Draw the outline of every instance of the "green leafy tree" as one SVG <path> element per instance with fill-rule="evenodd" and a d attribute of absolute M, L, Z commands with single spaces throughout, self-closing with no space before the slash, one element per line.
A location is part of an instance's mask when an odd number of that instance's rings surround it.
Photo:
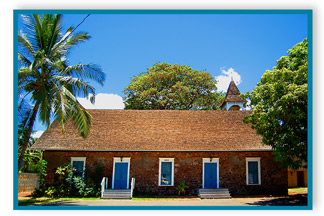
<path fill-rule="evenodd" d="M 307 78 L 308 63 L 307 58 L 307 49 L 308 43 L 306 38 L 288 51 L 288 56 L 281 57 L 277 62 L 277 65 L 271 71 L 267 70 L 262 77 L 253 91 L 242 95 L 251 102 L 250 106 L 253 112 L 243 120 L 246 123 L 252 123 L 252 128 L 256 129 L 257 133 L 262 135 L 264 143 L 273 147 L 277 154 L 277 159 L 282 161 L 283 165 L 288 166 L 295 169 L 307 163 L 307 95 L 308 91 Z"/>
<path fill-rule="evenodd" d="M 206 109 L 210 110 L 215 109 L 219 109 L 219 106 L 224 98 L 224 93 L 217 93 L 216 80 L 207 72 L 194 70 L 189 66 L 164 63 L 156 63 L 144 73 L 140 73 L 138 76 L 134 76 L 128 87 L 124 88 L 125 98 L 125 109 L 154 110 L 191 110 Z"/>
<path fill-rule="evenodd" d="M 64 125 L 70 117 L 81 136 L 85 137 L 88 135 L 91 123 L 91 115 L 80 105 L 75 96 L 87 96 L 91 94 L 95 95 L 95 89 L 84 80 L 87 79 L 93 80 L 103 85 L 104 80 L 104 74 L 99 66 L 94 64 L 84 64 L 70 65 L 67 56 L 71 48 L 82 42 L 87 41 L 90 37 L 89 33 L 81 32 L 73 33 L 74 29 L 71 27 L 64 33 L 62 33 L 62 15 L 46 14 L 42 15 L 30 15 L 22 16 L 24 24 L 24 32 L 19 30 L 18 37 L 18 58 L 19 62 L 18 79 L 19 110 L 21 107 L 22 101 L 26 100 L 27 94 L 32 105 L 26 126 L 26 130 L 18 162 L 18 171 L 23 167 L 25 151 L 28 145 L 37 114 L 39 115 L 41 122 L 49 126 L 51 122 L 51 118 L 56 119 L 61 125 L 64 134 Z M 91 101 L 94 102 L 94 97 L 90 97 Z"/>

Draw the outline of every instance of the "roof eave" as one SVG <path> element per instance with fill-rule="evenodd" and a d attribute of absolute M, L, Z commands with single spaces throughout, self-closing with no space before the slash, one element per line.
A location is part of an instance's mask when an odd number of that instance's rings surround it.
<path fill-rule="evenodd" d="M 244 149 L 234 150 L 228 149 L 230 150 L 196 150 L 173 150 L 136 150 L 132 149 L 126 150 L 118 150 L 100 149 L 94 149 L 90 150 L 84 149 L 60 149 L 54 148 L 52 149 L 35 149 L 35 150 L 54 151 L 73 151 L 86 152 L 84 151 L 91 152 L 242 152 L 261 151 L 274 151 L 271 149 Z"/>

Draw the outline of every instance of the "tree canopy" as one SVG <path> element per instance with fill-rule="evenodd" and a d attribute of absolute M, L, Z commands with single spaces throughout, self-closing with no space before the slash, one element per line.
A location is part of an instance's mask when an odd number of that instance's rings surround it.
<path fill-rule="evenodd" d="M 18 112 L 28 114 L 25 127 L 24 139 L 18 164 L 18 171 L 22 167 L 24 154 L 29 142 L 33 127 L 37 114 L 39 114 L 40 120 L 49 127 L 52 118 L 57 120 L 62 125 L 62 132 L 64 132 L 64 123 L 70 118 L 78 131 L 84 138 L 88 135 L 91 122 L 91 115 L 80 105 L 75 96 L 88 96 L 90 93 L 95 96 L 95 89 L 84 80 L 93 80 L 101 84 L 104 82 L 104 73 L 98 65 L 92 64 L 84 64 L 70 65 L 67 56 L 71 48 L 89 39 L 90 35 L 85 32 L 74 32 L 74 28 L 70 27 L 66 32 L 62 33 L 62 15 L 58 14 L 49 14 L 39 15 L 35 14 L 33 15 L 23 15 L 24 31 L 19 31 L 18 36 L 18 58 L 19 62 L 18 79 L 18 90 L 19 110 L 23 109 L 23 103 L 27 97 L 31 106 L 29 112 Z M 94 97 L 90 100 L 94 103 Z"/>
<path fill-rule="evenodd" d="M 250 106 L 253 112 L 243 120 L 246 123 L 252 123 L 252 128 L 256 129 L 257 133 L 263 135 L 263 142 L 268 145 L 272 146 L 276 153 L 277 159 L 281 161 L 284 166 L 290 167 L 296 169 L 307 163 L 307 100 L 308 86 L 307 81 L 308 63 L 307 59 L 308 53 L 307 51 L 308 43 L 306 38 L 303 41 L 295 45 L 292 49 L 288 50 L 288 56 L 281 57 L 277 62 L 277 65 L 271 70 L 267 70 L 263 75 L 260 81 L 252 92 L 248 92 L 241 95 L 250 101 Z"/>
<path fill-rule="evenodd" d="M 217 93 L 216 80 L 207 72 L 203 71 L 193 70 L 190 66 L 164 63 L 156 63 L 152 67 L 147 69 L 147 71 L 134 76 L 128 87 L 124 88 L 125 98 L 125 109 L 154 110 L 178 110 L 219 109 L 219 106 L 224 98 L 224 93 Z"/>

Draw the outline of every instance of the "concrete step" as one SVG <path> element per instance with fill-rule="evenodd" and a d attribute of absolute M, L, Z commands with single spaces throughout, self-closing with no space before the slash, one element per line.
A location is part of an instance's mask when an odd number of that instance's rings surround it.
<path fill-rule="evenodd" d="M 216 196 L 218 197 L 214 196 L 202 196 L 199 198 L 204 199 L 230 199 L 233 197 L 229 196 Z"/>
<path fill-rule="evenodd" d="M 105 199 L 131 199 L 132 197 L 131 196 L 127 196 L 113 195 L 104 195 L 100 198 Z"/>
<path fill-rule="evenodd" d="M 226 188 L 221 188 L 217 189 L 199 189 L 200 192 L 226 192 L 229 190 Z"/>
<path fill-rule="evenodd" d="M 111 190 L 105 190 L 102 196 L 102 198 L 107 199 L 130 199 L 132 198 L 131 191 L 132 190 L 128 189 L 118 190 L 119 189 L 114 190 L 110 189 Z"/>
<path fill-rule="evenodd" d="M 103 193 L 104 196 L 131 196 L 131 193 Z"/>
<path fill-rule="evenodd" d="M 131 190 L 127 191 L 115 191 L 113 190 L 109 191 L 105 190 L 104 193 L 113 193 L 126 194 L 131 193 Z"/>
<path fill-rule="evenodd" d="M 229 193 L 229 191 L 199 191 L 199 193 L 212 194 L 220 194 Z"/>
<path fill-rule="evenodd" d="M 211 194 L 220 195 L 225 194 L 229 195 L 231 193 L 227 192 L 221 192 L 223 193 L 215 192 L 217 193 L 213 192 L 201 192 L 198 194 L 207 194 L 205 195 Z"/>
<path fill-rule="evenodd" d="M 200 198 L 205 199 L 227 199 L 231 198 L 231 196 L 227 188 L 220 188 L 218 189 L 199 189 L 199 194 Z"/>

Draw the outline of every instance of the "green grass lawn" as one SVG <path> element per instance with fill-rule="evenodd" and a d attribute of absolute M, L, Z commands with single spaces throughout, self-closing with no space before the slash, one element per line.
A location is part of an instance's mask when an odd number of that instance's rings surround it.
<path fill-rule="evenodd" d="M 158 198 L 140 197 L 133 197 L 132 200 L 137 201 L 145 201 L 160 200 L 171 200 L 184 199 L 197 198 L 199 197 L 172 197 L 168 198 L 166 197 Z"/>
<path fill-rule="evenodd" d="M 98 197 L 90 198 L 49 198 L 43 197 L 39 198 L 26 197 L 22 198 L 18 198 L 18 205 L 28 205 L 32 204 L 34 205 L 45 204 L 49 203 L 54 202 L 69 200 L 100 200 L 102 199 Z M 198 198 L 197 196 L 169 197 L 150 197 L 144 196 L 146 197 L 133 197 L 132 200 L 135 201 L 144 201 L 163 200 L 173 200 L 191 198 Z M 297 188 L 289 188 L 288 191 L 289 194 L 307 194 L 307 187 L 301 187 Z M 249 196 L 244 197 L 249 199 Z"/>
<path fill-rule="evenodd" d="M 44 204 L 53 202 L 69 200 L 100 200 L 100 198 L 99 197 L 95 198 L 50 198 L 42 197 L 40 198 L 29 198 L 31 199 L 26 198 L 22 199 L 18 199 L 18 205 L 23 205 L 36 204 Z"/>
<path fill-rule="evenodd" d="M 34 205 L 46 204 L 50 203 L 55 202 L 70 200 L 102 200 L 102 199 L 98 197 L 92 198 L 48 198 L 44 197 L 38 198 L 33 198 L 29 197 L 31 198 L 24 198 L 18 199 L 18 205 L 22 205 L 21 206 L 33 204 Z M 163 200 L 172 200 L 188 198 L 198 198 L 195 196 L 196 197 L 191 197 L 185 196 L 187 197 L 160 197 L 162 198 L 156 197 L 133 197 L 132 200 L 135 201 L 144 201 Z"/>
<path fill-rule="evenodd" d="M 288 189 L 288 193 L 299 193 L 297 194 L 304 193 L 308 193 L 308 188 L 306 187 L 300 187 L 296 188 L 290 188 Z"/>

